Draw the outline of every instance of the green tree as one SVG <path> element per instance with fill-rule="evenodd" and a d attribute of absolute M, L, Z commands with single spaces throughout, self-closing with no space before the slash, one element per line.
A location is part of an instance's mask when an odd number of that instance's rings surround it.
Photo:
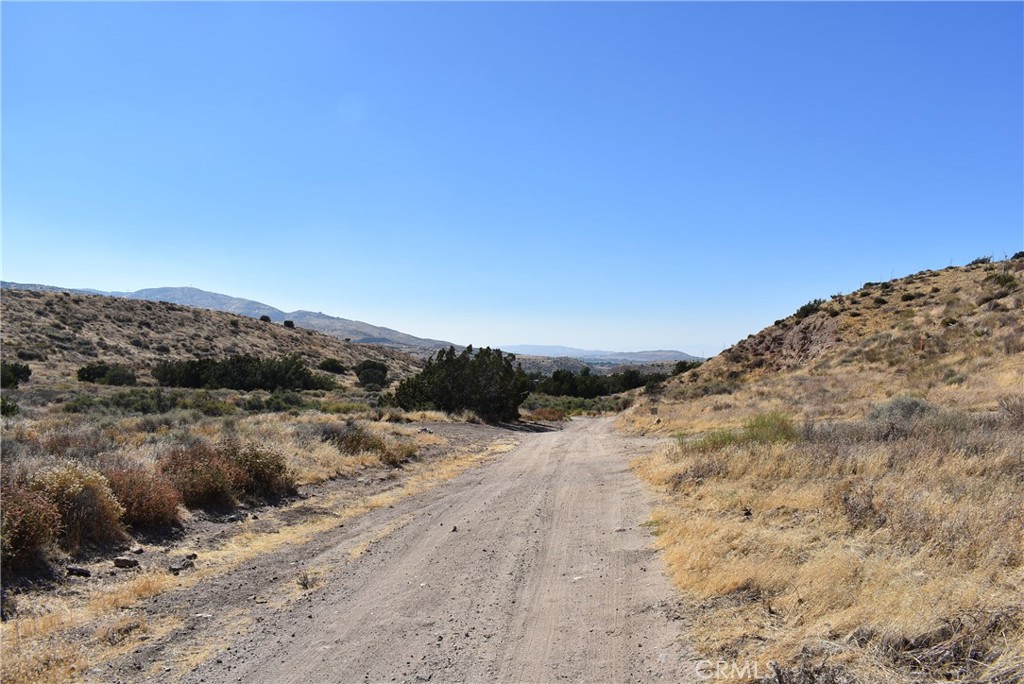
<path fill-rule="evenodd" d="M 434 409 L 452 413 L 470 409 L 489 422 L 507 421 L 518 419 L 518 408 L 532 389 L 533 384 L 511 354 L 503 354 L 501 350 L 486 348 L 475 352 L 470 345 L 459 354 L 453 347 L 440 351 L 427 361 L 423 370 L 417 375 L 402 381 L 395 391 L 394 402 L 406 410 L 423 409 Z"/>

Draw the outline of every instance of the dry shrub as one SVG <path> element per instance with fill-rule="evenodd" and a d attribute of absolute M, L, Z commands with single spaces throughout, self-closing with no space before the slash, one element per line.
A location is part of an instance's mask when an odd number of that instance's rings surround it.
<path fill-rule="evenodd" d="M 173 526 L 179 523 L 178 505 L 182 502 L 182 498 L 169 477 L 141 465 L 109 468 L 103 471 L 115 496 L 124 508 L 123 522 L 134 528 L 143 529 Z"/>
<path fill-rule="evenodd" d="M 936 628 L 909 638 L 904 636 L 881 640 L 880 647 L 883 653 L 895 663 L 908 669 L 923 670 L 938 678 L 951 681 L 962 681 L 974 674 L 969 664 L 976 666 L 993 662 L 1003 654 L 1000 646 L 1005 646 L 1005 636 L 1020 631 L 1024 623 L 1024 607 L 1010 607 L 996 610 L 974 610 L 952 617 Z"/>
<path fill-rule="evenodd" d="M 238 469 L 240 476 L 236 483 L 240 493 L 251 496 L 263 498 L 274 498 L 295 494 L 295 480 L 282 453 L 253 443 L 243 444 L 235 440 L 229 440 L 218 447 L 218 451 L 224 454 Z"/>
<path fill-rule="evenodd" d="M 113 448 L 113 442 L 97 427 L 88 425 L 80 426 L 64 425 L 58 429 L 43 436 L 41 446 L 49 453 L 59 459 L 82 461 L 88 460 L 103 452 Z"/>
<path fill-rule="evenodd" d="M 1009 395 L 999 398 L 999 404 L 1000 408 L 1010 426 L 1016 428 L 1024 428 L 1024 395 Z"/>
<path fill-rule="evenodd" d="M 158 460 L 159 469 L 173 484 L 187 507 L 194 508 L 215 508 L 235 505 L 235 493 L 246 478 L 245 473 L 223 453 L 204 440 L 195 440 L 190 442 L 176 445 L 163 454 Z"/>
<path fill-rule="evenodd" d="M 344 424 L 325 424 L 318 428 L 320 439 L 333 444 L 342 454 L 353 456 L 364 454 L 374 454 L 382 464 L 392 467 L 398 467 L 414 458 L 417 452 L 416 446 L 412 443 L 383 437 L 374 433 L 350 419 Z"/>
<path fill-rule="evenodd" d="M 396 468 L 412 460 L 417 455 L 417 449 L 414 444 L 406 442 L 388 441 L 384 450 L 380 454 L 380 459 L 382 463 L 390 467 Z"/>
<path fill-rule="evenodd" d="M 240 496 L 272 498 L 293 494 L 295 490 L 295 480 L 283 454 L 254 443 L 244 443 L 232 438 L 217 444 L 196 440 L 173 447 L 158 459 L 159 469 L 175 486 L 186 506 L 193 508 L 216 508 L 234 506 Z"/>
<path fill-rule="evenodd" d="M 530 416 L 535 419 L 539 420 L 557 422 L 566 420 L 567 416 L 566 412 L 560 409 L 549 407 L 539 407 L 530 411 Z"/>
<path fill-rule="evenodd" d="M 372 433 L 350 419 L 344 425 L 326 424 L 320 428 L 320 436 L 322 440 L 332 442 L 343 454 L 356 455 L 366 452 L 383 452 L 387 449 L 383 438 Z"/>
<path fill-rule="evenodd" d="M 125 537 L 125 531 L 121 521 L 124 509 L 115 497 L 105 477 L 97 471 L 75 462 L 67 462 L 39 471 L 33 478 L 30 485 L 33 490 L 42 494 L 55 505 L 60 514 L 62 526 L 61 545 L 72 554 L 79 550 L 83 544 L 94 543 L 104 544 L 122 541 Z"/>
<path fill-rule="evenodd" d="M 10 570 L 23 569 L 40 561 L 48 547 L 54 542 L 61 531 L 61 516 L 58 508 L 44 493 L 32 490 L 23 483 L 5 479 L 0 487 L 0 556 L 4 568 Z"/>

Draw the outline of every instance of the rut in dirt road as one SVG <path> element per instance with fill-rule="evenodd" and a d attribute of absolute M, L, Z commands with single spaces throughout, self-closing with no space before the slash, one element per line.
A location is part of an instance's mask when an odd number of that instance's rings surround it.
<path fill-rule="evenodd" d="M 672 590 L 643 523 L 649 512 L 650 500 L 626 464 L 639 442 L 617 435 L 607 419 L 575 420 L 561 431 L 526 436 L 518 448 L 429 492 L 364 516 L 366 531 L 358 548 L 350 540 L 325 546 L 308 562 L 329 568 L 329 581 L 300 601 L 261 616 L 213 661 L 207 661 L 188 676 L 186 681 L 279 683 L 334 682 L 575 682 L 688 681 L 694 679 L 691 653 L 681 638 L 681 623 L 672 619 Z"/>

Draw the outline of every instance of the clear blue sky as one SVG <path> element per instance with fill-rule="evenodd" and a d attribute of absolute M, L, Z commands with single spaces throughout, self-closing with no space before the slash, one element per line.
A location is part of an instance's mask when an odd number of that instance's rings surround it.
<path fill-rule="evenodd" d="M 622 350 L 669 348 L 709 355 L 816 298 L 857 288 L 861 283 L 1024 250 L 1024 6 L 1020 3 L 308 3 L 4 3 L 2 7 L 3 279 L 109 290 L 185 285 L 258 300 L 285 310 L 317 310 L 427 336 L 480 345 L 555 344 Z"/>

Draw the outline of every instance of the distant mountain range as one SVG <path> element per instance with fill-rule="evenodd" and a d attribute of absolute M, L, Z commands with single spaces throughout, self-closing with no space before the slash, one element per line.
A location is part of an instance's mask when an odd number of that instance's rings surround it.
<path fill-rule="evenodd" d="M 564 357 L 573 358 L 592 363 L 611 364 L 641 364 L 662 362 L 691 361 L 699 360 L 698 357 L 677 350 L 661 350 L 634 352 L 616 352 L 596 350 L 587 350 L 570 347 L 547 345 L 511 345 L 502 347 L 503 350 L 518 354 L 549 357 Z"/>
<path fill-rule="evenodd" d="M 133 292 L 108 292 L 90 289 L 75 289 L 36 284 L 25 284 L 3 281 L 0 287 L 10 289 L 69 292 L 169 303 L 232 313 L 255 318 L 267 316 L 277 324 L 290 319 L 297 326 L 360 343 L 386 345 L 422 357 L 449 346 L 462 347 L 446 341 L 418 337 L 388 328 L 311 311 L 285 312 L 261 302 L 206 291 L 190 287 L 169 287 L 144 289 Z M 519 355 L 576 359 L 589 363 L 610 365 L 621 364 L 639 364 L 695 360 L 697 357 L 678 351 L 618 352 L 597 351 L 555 346 L 519 345 L 501 349 Z"/>

